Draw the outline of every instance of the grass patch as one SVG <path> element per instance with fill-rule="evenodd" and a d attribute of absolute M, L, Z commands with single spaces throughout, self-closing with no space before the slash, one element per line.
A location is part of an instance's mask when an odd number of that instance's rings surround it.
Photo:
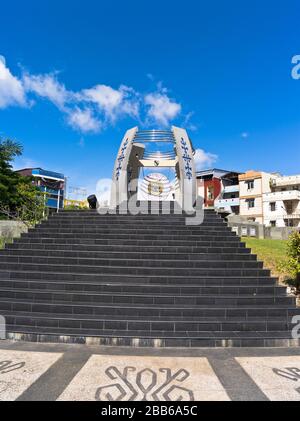
<path fill-rule="evenodd" d="M 9 239 L 4 237 L 0 237 L 0 249 L 3 249 L 5 245 L 5 244 L 10 243 L 12 243 L 12 239 Z"/>
<path fill-rule="evenodd" d="M 246 244 L 247 247 L 251 248 L 253 254 L 257 254 L 258 260 L 264 261 L 264 267 L 271 270 L 273 276 L 279 277 L 280 283 L 287 277 L 289 277 L 289 274 L 284 272 L 280 272 L 278 268 L 278 264 L 283 261 L 287 259 L 286 255 L 286 251 L 287 241 L 283 240 L 261 239 L 246 237 L 241 238 Z"/>

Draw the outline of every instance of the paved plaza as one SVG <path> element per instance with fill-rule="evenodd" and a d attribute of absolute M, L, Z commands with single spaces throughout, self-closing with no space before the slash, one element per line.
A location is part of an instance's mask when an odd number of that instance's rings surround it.
<path fill-rule="evenodd" d="M 105 401 L 112 400 L 133 401 L 137 400 L 158 401 L 176 400 L 223 401 L 256 400 L 263 401 L 270 400 L 275 401 L 286 400 L 300 401 L 300 349 L 294 348 L 284 349 L 278 348 L 172 349 L 121 348 L 78 345 L 52 344 L 36 344 L 23 342 L 1 341 L 0 346 L 0 400 L 41 401 L 69 400 L 74 401 Z"/>

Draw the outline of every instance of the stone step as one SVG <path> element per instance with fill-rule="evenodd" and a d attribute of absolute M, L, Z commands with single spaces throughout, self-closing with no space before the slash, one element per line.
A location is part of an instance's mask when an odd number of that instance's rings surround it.
<path fill-rule="evenodd" d="M 138 221 L 146 223 L 153 222 L 165 223 L 166 222 L 173 221 L 177 223 L 186 223 L 186 215 L 178 214 L 139 214 L 135 215 L 131 214 L 88 214 L 75 215 L 56 213 L 43 221 L 46 221 L 84 221 L 91 220 L 95 221 L 104 220 L 108 221 L 109 223 L 113 223 L 117 221 L 129 221 L 134 222 Z M 226 222 L 223 217 L 217 214 L 208 214 L 204 213 L 201 217 L 200 222 Z"/>
<path fill-rule="evenodd" d="M 153 294 L 165 294 L 169 296 L 176 295 L 195 295 L 204 294 L 209 295 L 213 294 L 218 295 L 241 295 L 245 294 L 252 295 L 256 295 L 260 294 L 267 295 L 271 294 L 278 295 L 286 295 L 286 287 L 273 284 L 270 280 L 267 285 L 259 284 L 255 285 L 243 283 L 244 284 L 224 285 L 212 285 L 199 283 L 199 285 L 174 285 L 158 284 L 142 283 L 118 282 L 109 283 L 105 281 L 93 281 L 77 282 L 73 281 L 51 280 L 1 279 L 1 289 L 10 290 L 21 289 L 27 292 L 33 290 L 40 290 L 44 292 L 50 291 L 59 292 L 65 291 L 69 293 L 108 293 L 112 294 L 115 293 L 152 295 Z"/>
<path fill-rule="evenodd" d="M 255 322 L 261 319 L 277 322 L 283 320 L 288 323 L 297 312 L 293 306 L 279 305 L 277 306 L 266 306 L 264 308 L 253 306 L 251 308 L 247 307 L 239 309 L 232 307 L 226 308 L 218 306 L 200 307 L 196 313 L 192 310 L 185 310 L 185 316 L 182 315 L 182 309 L 175 315 L 175 311 L 171 312 L 167 309 L 162 311 L 161 314 L 151 311 L 150 315 L 139 314 L 135 315 L 134 312 L 127 311 L 128 314 L 124 315 L 119 313 L 112 314 L 112 312 L 105 314 L 90 314 L 74 312 L 73 314 L 67 313 L 54 313 L 36 312 L 21 310 L 2 310 L 3 316 L 28 317 L 55 320 L 60 318 L 77 321 L 77 322 L 82 320 L 95 322 L 109 320 L 114 324 L 120 322 L 125 321 L 133 323 L 146 321 L 153 322 L 209 322 L 243 322 L 250 321 Z M 48 326 L 53 326 L 50 320 Z M 140 307 L 135 306 L 138 312 Z M 115 324 L 113 327 L 117 327 Z"/>
<path fill-rule="evenodd" d="M 76 343 L 94 345 L 103 345 L 137 347 L 182 347 L 186 348 L 193 347 L 281 347 L 298 347 L 300 344 L 300 340 L 291 339 L 291 334 L 289 331 L 251 332 L 204 332 L 164 332 L 126 331 L 91 329 L 80 329 L 64 328 L 55 328 L 43 327 L 41 332 L 41 327 L 8 325 L 8 339 L 21 340 L 36 342 L 49 342 Z"/>
<path fill-rule="evenodd" d="M 96 213 L 83 212 L 73 215 L 69 213 L 56 213 L 43 221 L 56 220 L 94 220 L 105 219 L 111 221 L 126 220 L 139 221 L 145 221 L 146 223 L 149 221 L 168 221 L 185 222 L 188 217 L 195 218 L 195 214 L 191 216 L 186 214 L 180 213 L 172 213 L 168 214 L 156 213 L 149 213 L 145 212 L 136 214 L 126 213 L 108 214 L 110 213 Z M 200 221 L 226 221 L 220 214 L 212 213 L 204 213 L 199 212 L 197 215 L 197 219 L 200 219 Z"/>
<path fill-rule="evenodd" d="M 80 303 L 85 303 L 134 304 L 145 304 L 194 305 L 211 304 L 215 305 L 220 304 L 224 305 L 251 304 L 253 300 L 258 304 L 261 302 L 273 304 L 274 300 L 285 298 L 294 298 L 286 296 L 286 291 L 284 287 L 262 288 L 261 290 L 258 288 L 243 288 L 238 288 L 235 290 L 231 287 L 228 292 L 224 287 L 212 288 L 204 287 L 192 292 L 188 291 L 184 293 L 180 293 L 172 291 L 170 296 L 170 291 L 162 292 L 155 292 L 149 287 L 143 291 L 135 292 L 123 291 L 122 289 L 119 291 L 94 291 L 96 290 L 88 291 L 84 290 L 66 291 L 51 289 L 45 290 L 36 285 L 34 289 L 8 288 L 1 285 L 0 292 L 0 297 L 12 299 L 26 299 L 36 301 L 45 301 L 53 303 L 57 302 Z M 285 304 L 285 300 L 279 303 Z"/>
<path fill-rule="evenodd" d="M 146 211 L 144 212 L 140 212 L 135 215 L 132 213 L 109 213 L 87 212 L 71 212 L 59 212 L 52 215 L 51 218 L 56 219 L 77 219 L 81 218 L 85 219 L 94 218 L 100 218 L 125 219 L 129 218 L 136 219 L 166 219 L 183 220 L 190 215 L 183 213 L 158 213 L 151 213 Z M 214 212 L 207 213 L 207 212 L 202 213 L 198 211 L 198 216 L 201 215 L 204 220 L 214 219 L 215 220 L 224 219 L 221 215 Z"/>
<path fill-rule="evenodd" d="M 237 236 L 230 228 L 225 226 L 217 227 L 196 227 L 182 227 L 182 229 L 173 226 L 169 227 L 157 227 L 149 226 L 150 227 L 125 226 L 105 225 L 101 226 L 97 225 L 72 227 L 66 226 L 45 226 L 43 225 L 39 227 L 29 229 L 28 233 L 37 233 L 41 234 L 48 233 L 54 234 L 59 233 L 97 233 L 95 234 L 110 233 L 114 234 L 118 232 L 121 234 L 155 234 L 164 235 L 168 234 L 173 235 L 179 235 L 183 234 L 188 235 L 206 235 L 217 236 L 224 235 Z"/>
<path fill-rule="evenodd" d="M 221 262 L 223 267 L 218 267 L 219 262 L 215 262 L 213 267 L 177 267 L 171 266 L 157 267 L 152 264 L 147 267 L 145 266 L 119 266 L 117 261 L 115 266 L 109 266 L 108 264 L 100 265 L 76 265 L 72 264 L 42 263 L 18 263 L 17 268 L 15 262 L 6 262 L 0 261 L 0 270 L 9 270 L 13 271 L 17 269 L 20 271 L 38 271 L 55 272 L 57 271 L 70 273 L 76 271 L 76 273 L 110 274 L 121 274 L 152 275 L 165 275 L 174 276 L 179 275 L 188 277 L 191 276 L 246 276 L 270 276 L 270 270 L 253 267 L 249 268 L 245 267 L 246 264 L 254 263 L 258 264 L 262 262 L 237 262 L 236 268 L 232 268 L 232 262 Z M 145 262 L 137 262 L 137 264 L 145 264 Z M 209 262 L 203 262 L 203 266 L 205 263 L 209 264 Z M 7 258 L 10 256 L 2 256 Z"/>
<path fill-rule="evenodd" d="M 97 230 L 79 230 L 73 231 L 63 230 L 35 229 L 37 230 L 32 230 L 27 233 L 22 234 L 22 238 L 33 238 L 37 237 L 48 238 L 59 238 L 63 237 L 75 239 L 76 238 L 82 238 L 86 237 L 91 238 L 108 238 L 112 239 L 115 238 L 120 239 L 124 238 L 148 239 L 165 239 L 170 240 L 174 239 L 181 240 L 199 241 L 212 240 L 222 241 L 225 239 L 238 238 L 234 232 L 216 231 L 207 232 L 195 231 L 185 231 L 182 233 L 176 230 L 151 230 L 153 229 L 145 230 L 119 230 L 115 229 Z"/>
<path fill-rule="evenodd" d="M 174 254 L 178 255 L 185 254 L 190 256 L 194 254 L 221 254 L 225 255 L 232 254 L 241 255 L 239 254 L 250 255 L 251 249 L 241 246 L 237 247 L 198 247 L 176 246 L 148 246 L 118 245 L 112 245 L 80 244 L 68 244 L 67 247 L 65 243 L 41 243 L 37 242 L 25 243 L 20 240 L 11 244 L 7 244 L 5 250 L 1 250 L 4 252 L 18 249 L 23 250 L 36 250 L 43 251 L 47 250 L 56 252 L 59 251 L 63 252 L 68 251 L 94 253 L 99 253 L 103 252 L 108 253 L 116 253 L 120 252 L 127 253 L 151 253 Z"/>
<path fill-rule="evenodd" d="M 176 246 L 193 248 L 200 247 L 228 247 L 245 248 L 245 244 L 240 242 L 237 237 L 228 238 L 224 241 L 216 240 L 211 240 L 189 241 L 180 239 L 172 240 L 164 240 L 152 239 L 148 240 L 142 239 L 103 239 L 93 239 L 88 237 L 84 238 L 80 237 L 76 238 L 54 237 L 53 238 L 47 237 L 26 237 L 22 236 L 21 238 L 13 240 L 15 244 L 21 243 L 42 244 L 65 244 L 70 245 L 79 244 L 88 245 L 92 244 L 96 245 L 119 246 L 151 246 L 160 247 L 165 246 L 178 247 Z"/>
<path fill-rule="evenodd" d="M 62 217 L 66 218 L 83 217 L 87 218 L 93 216 L 97 216 L 101 217 L 105 216 L 112 217 L 130 217 L 141 218 L 145 217 L 150 218 L 152 217 L 177 218 L 193 217 L 196 215 L 204 215 L 204 217 L 210 217 L 217 218 L 222 216 L 217 214 L 213 211 L 210 212 L 206 211 L 198 210 L 197 213 L 187 213 L 179 209 L 174 212 L 168 212 L 168 209 L 166 209 L 162 212 L 161 205 L 159 208 L 155 207 L 150 207 L 140 208 L 131 212 L 127 209 L 128 210 L 122 210 L 121 212 L 113 210 L 107 210 L 99 212 L 95 210 L 68 211 L 64 211 L 64 210 L 54 214 L 54 217 Z"/>
<path fill-rule="evenodd" d="M 103 315 L 96 313 L 93 318 L 88 313 L 80 313 L 81 307 L 73 305 L 74 310 L 79 310 L 75 313 L 59 312 L 68 306 L 56 305 L 57 313 L 50 313 L 46 310 L 51 308 L 51 304 L 32 303 L 30 308 L 27 303 L 15 302 L 12 307 L 2 308 L 5 303 L 0 299 L 1 310 L 6 319 L 8 325 L 26 325 L 25 321 L 24 312 L 28 313 L 27 320 L 28 326 L 33 325 L 32 320 L 38 318 L 40 314 L 47 316 L 48 323 L 46 325 L 44 316 L 42 326 L 54 327 L 58 321 L 60 327 L 104 329 L 113 330 L 115 329 L 124 331 L 131 330 L 156 331 L 168 331 L 172 332 L 181 331 L 231 331 L 235 332 L 256 331 L 282 331 L 289 330 L 293 327 L 289 317 L 272 318 L 264 319 L 253 319 L 237 318 L 233 320 L 228 318 L 216 317 L 212 319 L 207 319 L 207 316 L 195 318 L 190 320 L 187 316 L 184 320 L 174 317 L 164 320 L 163 315 L 160 320 L 152 319 L 152 313 L 145 318 L 138 317 L 128 318 L 126 314 L 114 313 L 117 317 L 113 317 L 108 313 Z M 95 309 L 100 309 L 100 305 L 95 305 Z M 62 313 L 65 317 L 61 318 Z"/>
<path fill-rule="evenodd" d="M 77 227 L 88 226 L 86 227 L 95 226 L 105 226 L 109 225 L 123 227 L 166 227 L 172 227 L 176 226 L 180 229 L 187 228 L 192 228 L 191 226 L 187 226 L 184 220 L 180 221 L 174 221 L 169 219 L 164 221 L 158 220 L 147 221 L 143 220 L 134 220 L 130 219 L 122 220 L 115 220 L 113 221 L 109 218 L 87 219 L 77 220 L 69 219 L 71 220 L 56 219 L 52 219 L 44 221 L 40 224 L 36 225 L 38 227 L 53 227 L 57 226 L 64 227 Z M 225 220 L 206 220 L 196 227 L 203 228 L 213 228 L 211 227 L 222 228 L 228 225 L 223 221 Z"/>
<path fill-rule="evenodd" d="M 97 210 L 95 209 L 78 209 L 74 210 L 68 209 L 61 209 L 53 215 L 61 216 L 65 216 L 88 215 L 107 215 L 111 216 L 118 215 L 124 216 L 123 215 L 138 216 L 143 215 L 140 211 L 135 215 L 134 213 L 130 213 L 127 206 L 120 211 L 120 208 L 115 209 L 103 208 Z M 144 212 L 146 216 L 150 216 L 154 215 L 148 210 L 152 208 L 157 209 L 163 207 L 167 210 L 175 208 L 172 204 L 170 208 L 166 207 L 160 203 L 159 205 L 151 203 L 150 205 L 141 207 L 138 209 Z M 167 216 L 172 217 L 183 216 L 187 213 L 180 207 L 176 206 L 175 212 L 169 213 L 162 213 L 161 216 Z M 205 216 L 209 216 L 211 215 L 220 217 L 222 214 L 215 212 L 215 210 L 206 208 L 204 209 L 198 209 L 198 207 L 195 211 L 204 213 Z"/>
<path fill-rule="evenodd" d="M 49 301 L 11 298 L 0 298 L 0 310 L 2 315 L 5 310 L 14 311 L 23 311 L 45 313 L 81 314 L 100 315 L 104 316 L 113 315 L 118 315 L 123 319 L 129 315 L 136 317 L 142 317 L 146 319 L 153 316 L 158 317 L 197 317 L 201 317 L 207 318 L 209 314 L 214 318 L 219 313 L 212 311 L 218 308 L 223 315 L 225 310 L 229 308 L 236 309 L 235 315 L 235 317 L 247 310 L 247 315 L 250 310 L 260 308 L 263 310 L 267 307 L 273 308 L 274 315 L 279 307 L 287 307 L 292 308 L 295 304 L 295 297 L 266 297 L 260 296 L 252 297 L 236 297 L 232 298 L 225 296 L 221 298 L 209 297 L 202 297 L 202 300 L 197 304 L 167 304 L 163 303 L 159 304 L 131 303 L 104 303 L 74 302 L 58 301 L 53 303 Z M 257 316 L 259 321 L 265 321 L 265 318 Z M 255 317 L 255 311 L 252 316 Z M 298 315 L 300 311 L 298 308 Z"/>
<path fill-rule="evenodd" d="M 46 257 L 73 258 L 80 259 L 82 258 L 97 259 L 103 258 L 122 259 L 126 258 L 144 260 L 143 259 L 188 261 L 192 260 L 201 261 L 205 260 L 216 261 L 235 261 L 239 260 L 246 261 L 256 261 L 256 255 L 243 253 L 190 253 L 192 254 L 177 252 L 178 253 L 173 253 L 149 251 L 143 252 L 129 251 L 125 250 L 121 251 L 102 250 L 100 251 L 68 250 L 64 249 L 58 250 L 41 249 L 33 248 L 28 249 L 18 247 L 20 248 L 10 248 L 0 251 L 0 256 L 4 256 L 6 255 L 18 257 L 32 256 L 37 257 L 45 256 Z"/>
<path fill-rule="evenodd" d="M 143 259 L 139 258 L 129 258 L 129 256 L 117 257 L 113 258 L 110 254 L 107 258 L 101 257 L 75 257 L 57 256 L 13 255 L 2 253 L 0 255 L 0 265 L 6 263 L 12 263 L 21 264 L 25 263 L 55 265 L 93 266 L 106 266 L 150 268 L 180 268 L 178 269 L 188 268 L 189 270 L 199 268 L 218 268 L 235 269 L 239 268 L 250 269 L 258 269 L 263 267 L 263 262 L 255 260 L 237 259 L 215 259 L 207 260 L 209 259 L 167 259 L 153 258 L 148 257 Z"/>
<path fill-rule="evenodd" d="M 36 226 L 52 226 L 56 224 L 64 226 L 83 225 L 89 226 L 94 225 L 113 225 L 128 226 L 147 227 L 151 225 L 158 227 L 178 226 L 179 228 L 190 227 L 226 227 L 227 223 L 221 218 L 216 219 L 214 218 L 199 220 L 197 224 L 193 225 L 187 224 L 186 218 L 175 219 L 173 218 L 162 218 L 160 215 L 152 219 L 148 217 L 143 218 L 125 217 L 120 218 L 114 217 L 109 217 L 97 216 L 99 217 L 81 218 L 54 218 L 52 217 L 47 220 L 44 220 Z"/>
<path fill-rule="evenodd" d="M 275 285 L 278 279 L 267 276 L 249 276 L 245 277 L 237 276 L 190 276 L 188 277 L 179 275 L 159 275 L 159 276 L 151 274 L 146 276 L 145 275 L 129 274 L 102 274 L 70 272 L 59 272 L 57 269 L 55 272 L 27 270 L 19 270 L 15 268 L 14 270 L 0 269 L 0 279 L 11 279 L 50 280 L 73 281 L 77 281 L 83 283 L 93 281 L 97 282 L 124 283 L 125 286 L 128 282 L 139 284 L 142 283 L 148 283 L 154 285 L 160 284 L 171 285 L 229 285 L 227 286 L 248 284 L 255 285 Z"/>

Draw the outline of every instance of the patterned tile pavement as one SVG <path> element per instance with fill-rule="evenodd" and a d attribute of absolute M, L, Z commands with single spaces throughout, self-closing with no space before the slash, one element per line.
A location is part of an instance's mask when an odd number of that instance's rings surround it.
<path fill-rule="evenodd" d="M 0 341 L 0 401 L 11 400 L 29 401 L 42 400 L 46 401 L 65 400 L 133 401 L 138 400 L 156 401 L 195 400 L 203 401 L 252 400 L 289 400 L 300 401 L 300 349 L 295 348 L 283 349 L 279 348 L 265 349 L 250 348 L 212 349 L 138 349 L 56 344 L 37 344 L 22 342 Z"/>

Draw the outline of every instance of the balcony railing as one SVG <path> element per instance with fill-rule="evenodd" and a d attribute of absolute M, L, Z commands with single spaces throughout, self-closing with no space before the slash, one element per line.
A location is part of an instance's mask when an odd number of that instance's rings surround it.
<path fill-rule="evenodd" d="M 298 211 L 291 213 L 287 213 L 283 211 L 282 213 L 278 212 L 274 213 L 276 212 L 269 213 L 268 215 L 265 215 L 270 219 L 300 219 L 300 211 Z"/>
<path fill-rule="evenodd" d="M 240 204 L 240 199 L 238 198 L 230 198 L 226 199 L 219 199 L 215 201 L 215 206 L 219 208 L 235 206 L 239 206 Z"/>
<path fill-rule="evenodd" d="M 287 191 L 281 191 L 277 192 L 265 193 L 264 198 L 265 201 L 274 201 L 283 200 L 281 201 L 290 200 L 300 200 L 300 191 L 298 190 L 289 190 Z"/>
<path fill-rule="evenodd" d="M 283 218 L 286 219 L 300 219 L 300 210 L 299 212 L 295 212 L 290 214 L 284 214 Z"/>
<path fill-rule="evenodd" d="M 296 175 L 292 176 L 286 176 L 275 178 L 272 181 L 272 185 L 278 187 L 286 186 L 291 185 L 300 185 L 300 175 Z"/>
<path fill-rule="evenodd" d="M 223 193 L 234 193 L 239 192 L 239 185 L 231 185 L 229 186 L 225 186 L 222 192 Z"/>

